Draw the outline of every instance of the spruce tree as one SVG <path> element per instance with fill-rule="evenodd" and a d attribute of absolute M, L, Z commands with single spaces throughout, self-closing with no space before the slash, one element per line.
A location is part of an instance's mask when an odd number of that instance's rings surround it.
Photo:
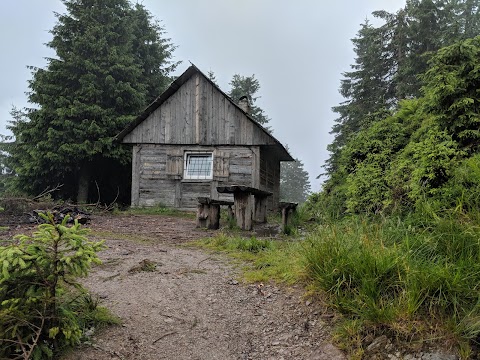
<path fill-rule="evenodd" d="M 210 70 L 207 72 L 207 76 L 209 80 L 211 80 L 214 84 L 218 86 L 217 80 L 215 74 L 212 70 Z"/>
<path fill-rule="evenodd" d="M 380 121 L 397 109 L 399 102 L 404 99 L 418 98 L 422 95 L 421 89 L 424 84 L 422 76 L 428 68 L 428 62 L 438 49 L 452 44 L 460 40 L 480 34 L 480 0 L 408 0 L 406 6 L 393 14 L 383 10 L 372 13 L 384 23 L 376 28 L 367 22 L 362 25 L 357 37 L 352 40 L 356 56 L 352 70 L 343 74 L 344 78 L 341 82 L 340 92 L 346 100 L 332 109 L 339 115 L 331 132 L 336 136 L 328 148 L 331 154 L 325 166 L 328 175 L 334 178 L 333 173 L 340 168 L 341 151 L 354 135 L 372 125 L 372 121 Z"/>
<path fill-rule="evenodd" d="M 285 162 L 281 162 L 280 194 L 280 200 L 285 201 L 302 203 L 305 202 L 311 192 L 311 185 L 309 179 L 308 172 L 304 168 L 304 163 L 296 157 L 295 161 Z"/>
<path fill-rule="evenodd" d="M 366 21 L 361 27 L 356 38 L 352 39 L 356 55 L 355 64 L 351 65 L 351 71 L 344 73 L 341 82 L 340 92 L 346 100 L 341 104 L 333 108 L 333 111 L 339 114 L 332 129 L 335 138 L 328 148 L 332 154 L 326 166 L 328 172 L 331 173 L 338 168 L 338 159 L 340 151 L 348 141 L 351 135 L 357 132 L 364 127 L 368 117 L 388 107 L 389 93 L 388 75 L 390 71 L 390 64 L 382 55 L 384 51 L 384 34 Z"/>
<path fill-rule="evenodd" d="M 260 89 L 260 85 L 259 81 L 255 77 L 255 75 L 245 77 L 237 74 L 235 74 L 232 78 L 230 83 L 231 89 L 228 95 L 237 103 L 242 96 L 247 96 L 251 106 L 251 110 L 250 114 L 260 125 L 266 126 L 270 120 L 268 116 L 265 114 L 264 110 L 257 106 L 255 104 L 259 96 L 255 96 Z"/>
<path fill-rule="evenodd" d="M 142 5 L 133 6 L 126 0 L 62 0 L 67 10 L 65 14 L 57 14 L 57 23 L 51 31 L 53 38 L 47 45 L 55 51 L 56 56 L 48 59 L 46 68 L 32 68 L 32 79 L 29 83 L 28 99 L 33 106 L 9 126 L 16 140 L 6 148 L 11 155 L 10 163 L 16 174 L 16 186 L 30 193 L 37 193 L 49 186 L 64 184 L 62 195 L 85 203 L 89 198 L 89 189 L 99 184 L 101 194 L 106 197 L 110 189 L 120 187 L 127 194 L 129 174 L 130 150 L 112 142 L 114 136 L 163 90 L 170 80 L 169 74 L 177 65 L 171 61 L 174 46 L 163 35 L 163 30 Z"/>

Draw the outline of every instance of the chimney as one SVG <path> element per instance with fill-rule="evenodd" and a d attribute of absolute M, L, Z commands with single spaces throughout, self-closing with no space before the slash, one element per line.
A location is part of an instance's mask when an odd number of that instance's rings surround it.
<path fill-rule="evenodd" d="M 246 113 L 250 115 L 251 111 L 251 108 L 249 100 L 247 96 L 241 96 L 238 102 L 238 106 Z"/>

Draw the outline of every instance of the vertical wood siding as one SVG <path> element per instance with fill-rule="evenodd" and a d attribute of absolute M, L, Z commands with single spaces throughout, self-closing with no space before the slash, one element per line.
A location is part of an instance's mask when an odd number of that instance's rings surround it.
<path fill-rule="evenodd" d="M 274 145 L 274 140 L 249 120 L 243 112 L 235 106 L 219 91 L 201 76 L 197 74 L 187 81 L 158 108 L 123 139 L 123 143 L 144 144 L 186 144 L 209 145 Z"/>

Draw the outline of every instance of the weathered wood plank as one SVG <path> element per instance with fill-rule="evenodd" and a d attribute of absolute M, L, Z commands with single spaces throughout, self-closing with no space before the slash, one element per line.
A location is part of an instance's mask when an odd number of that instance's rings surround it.
<path fill-rule="evenodd" d="M 218 204 L 210 204 L 209 208 L 210 212 L 209 210 L 208 228 L 214 230 L 215 230 L 219 229 L 220 217 L 220 205 Z"/>
<path fill-rule="evenodd" d="M 212 117 L 211 140 L 211 144 L 216 145 L 221 141 L 219 141 L 223 134 L 220 129 L 221 124 L 221 120 L 219 115 L 220 111 L 219 107 L 220 105 L 220 96 L 223 97 L 223 95 L 216 89 L 212 85 Z"/>
<path fill-rule="evenodd" d="M 169 98 L 162 106 L 162 113 L 164 113 L 165 119 L 164 121 L 165 143 L 170 143 L 172 135 L 171 134 L 172 120 L 171 105 L 171 101 Z"/>
<path fill-rule="evenodd" d="M 231 173 L 229 177 L 229 182 L 232 183 L 241 185 L 250 186 L 251 184 L 251 175 L 243 174 L 235 174 Z"/>
<path fill-rule="evenodd" d="M 261 197 L 271 196 L 272 194 L 271 192 L 265 191 L 247 186 L 235 185 L 229 185 L 225 186 L 221 186 L 217 187 L 217 191 L 220 193 L 232 193 L 236 195 L 236 194 L 241 193 L 246 193 L 254 195 Z"/>
<path fill-rule="evenodd" d="M 134 145 L 132 152 L 132 176 L 131 199 L 131 206 L 136 208 L 139 204 L 140 179 L 140 159 L 141 145 Z"/>
<path fill-rule="evenodd" d="M 254 210 L 255 217 L 255 221 L 261 223 L 266 223 L 267 221 L 267 196 L 255 196 L 255 212 Z"/>
<path fill-rule="evenodd" d="M 252 187 L 260 188 L 260 148 L 258 147 L 252 147 L 251 150 L 253 155 L 252 160 L 251 168 L 252 172 Z"/>
<path fill-rule="evenodd" d="M 199 145 L 203 145 L 207 144 L 207 132 L 208 116 L 208 112 L 207 101 L 208 103 L 207 94 L 207 82 L 205 79 L 201 79 L 200 86 L 201 101 L 200 104 L 200 132 Z"/>
<path fill-rule="evenodd" d="M 197 207 L 196 226 L 198 228 L 207 228 L 207 221 L 209 214 L 209 204 L 203 204 L 199 203 Z"/>
<path fill-rule="evenodd" d="M 245 166 L 231 164 L 229 168 L 231 174 L 247 174 L 251 176 L 252 172 L 252 167 L 250 162 L 250 165 L 243 165 Z"/>
<path fill-rule="evenodd" d="M 223 95 L 219 93 L 218 95 L 219 99 L 218 108 L 218 119 L 217 117 L 218 125 L 218 132 L 216 140 L 216 144 L 225 144 L 226 142 L 227 137 L 226 130 L 225 109 L 225 102 L 228 101 Z"/>
<path fill-rule="evenodd" d="M 184 126 L 182 114 L 182 91 L 178 91 L 172 95 L 173 99 L 174 99 L 175 111 L 175 115 L 174 138 L 172 139 L 172 143 L 174 144 L 178 144 L 182 143 L 181 138 L 182 140 L 182 135 L 184 131 Z"/>
<path fill-rule="evenodd" d="M 240 193 L 235 195 L 235 201 L 234 199 L 235 207 L 235 217 L 237 221 L 237 226 L 244 230 L 251 230 L 253 226 L 252 219 L 252 213 L 253 209 L 252 200 L 252 196 L 247 193 Z"/>
<path fill-rule="evenodd" d="M 214 120 L 213 113 L 212 108 L 213 110 L 213 88 L 211 84 L 210 83 L 206 83 L 207 91 L 207 97 L 206 108 L 207 112 L 206 131 L 206 140 L 205 144 L 212 144 L 212 128 Z"/>
<path fill-rule="evenodd" d="M 235 143 L 235 112 L 234 107 L 231 103 L 230 101 L 226 101 L 226 133 L 226 144 L 234 145 Z"/>
<path fill-rule="evenodd" d="M 200 106 L 201 99 L 200 76 L 198 73 L 195 80 L 195 142 L 196 144 L 200 144 L 200 111 L 201 111 Z"/>

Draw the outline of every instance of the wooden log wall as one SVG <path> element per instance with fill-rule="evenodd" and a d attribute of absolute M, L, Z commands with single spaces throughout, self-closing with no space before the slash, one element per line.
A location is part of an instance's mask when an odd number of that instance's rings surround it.
<path fill-rule="evenodd" d="M 222 200 L 233 201 L 233 196 L 228 194 L 218 194 L 216 190 L 217 186 L 232 184 L 251 186 L 260 181 L 253 178 L 254 174 L 260 172 L 251 170 L 261 163 L 255 156 L 259 149 L 253 150 L 249 147 L 235 147 L 221 146 L 217 147 L 160 145 L 145 144 L 134 146 L 133 151 L 132 182 L 132 206 L 151 206 L 160 205 L 184 209 L 195 209 L 198 204 L 197 198 L 202 196 Z M 214 164 L 212 180 L 183 180 L 184 155 L 186 151 L 213 151 Z"/>

